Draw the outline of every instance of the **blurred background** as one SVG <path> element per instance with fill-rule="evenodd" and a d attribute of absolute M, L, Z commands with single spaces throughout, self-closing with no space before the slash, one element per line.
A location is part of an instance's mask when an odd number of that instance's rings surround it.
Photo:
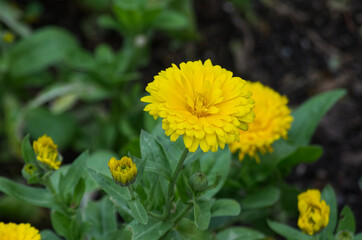
<path fill-rule="evenodd" d="M 156 123 L 142 111 L 143 107 L 139 100 L 145 93 L 144 88 L 160 70 L 185 61 L 211 59 L 214 64 L 218 64 L 244 79 L 261 82 L 285 95 L 289 98 L 291 109 L 316 94 L 335 88 L 345 88 L 349 93 L 324 117 L 311 143 L 324 146 L 323 157 L 315 163 L 298 165 L 288 178 L 289 182 L 296 185 L 302 190 L 309 188 L 322 188 L 330 182 L 337 193 L 339 206 L 349 205 L 355 213 L 358 232 L 362 231 L 362 25 L 362 2 L 358 0 L 321 0 L 317 1 L 287 0 L 133 0 L 76 0 L 20 1 L 0 0 L 0 175 L 21 181 L 22 162 L 20 149 L 22 138 L 29 133 L 32 140 L 46 133 L 57 143 L 65 163 L 69 163 L 82 151 L 89 148 L 93 155 L 109 157 L 115 154 L 121 156 L 129 151 L 139 156 L 139 129 L 151 130 Z M 0 194 L 0 221 L 32 221 L 38 228 L 49 227 L 45 220 L 49 214 Z"/>

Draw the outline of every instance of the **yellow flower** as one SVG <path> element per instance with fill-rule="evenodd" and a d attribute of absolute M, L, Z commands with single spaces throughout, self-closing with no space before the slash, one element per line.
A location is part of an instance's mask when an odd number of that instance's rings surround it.
<path fill-rule="evenodd" d="M 6 224 L 2 222 L 0 222 L 0 240 L 39 240 L 41 239 L 41 235 L 40 235 L 38 230 L 30 225 L 29 223 L 23 224 L 25 223 L 18 224 L 12 223 L 8 223 Z"/>
<path fill-rule="evenodd" d="M 287 132 L 290 128 L 293 120 L 290 109 L 287 106 L 288 100 L 286 96 L 282 96 L 277 92 L 270 88 L 263 85 L 259 82 L 250 82 L 248 81 L 245 88 L 253 93 L 252 97 L 255 101 L 255 106 L 254 111 L 256 116 L 253 123 L 249 123 L 249 131 L 240 131 L 240 141 L 230 145 L 230 149 L 233 153 L 239 150 L 239 160 L 242 161 L 246 154 L 254 158 L 259 162 L 258 152 L 264 154 L 273 151 L 271 144 L 282 137 L 287 138 Z"/>
<path fill-rule="evenodd" d="M 108 165 L 112 176 L 115 181 L 122 186 L 127 186 L 131 184 L 135 181 L 137 173 L 137 168 L 135 164 L 136 163 L 133 163 L 131 158 L 125 156 L 120 159 L 122 160 L 118 160 L 113 157 L 109 160 Z"/>
<path fill-rule="evenodd" d="M 33 148 L 37 156 L 37 160 L 48 166 L 53 169 L 59 169 L 61 162 L 58 155 L 57 146 L 49 136 L 43 135 L 43 136 L 39 138 L 35 141 L 33 143 Z"/>
<path fill-rule="evenodd" d="M 298 227 L 304 232 L 310 235 L 312 235 L 328 225 L 329 219 L 330 208 L 329 207 L 324 200 L 321 200 L 321 195 L 319 190 L 315 189 L 311 189 L 298 195 L 298 207 L 300 214 L 298 221 Z"/>
<path fill-rule="evenodd" d="M 238 77 L 233 77 L 233 73 L 224 69 L 217 65 L 213 66 L 210 60 L 206 60 L 204 64 L 200 61 L 181 63 L 179 68 L 174 64 L 154 77 L 154 81 L 148 84 L 146 90 L 151 94 L 142 98 L 141 101 L 149 103 L 144 110 L 149 112 L 156 120 L 158 116 L 164 119 L 162 126 L 166 134 L 172 141 L 176 141 L 179 136 L 183 135 L 183 140 L 186 147 L 190 152 L 196 151 L 199 145 L 204 152 L 210 151 L 216 152 L 219 147 L 223 149 L 226 143 L 233 143 L 239 138 L 239 129 L 248 130 L 248 123 L 252 122 L 254 118 L 254 113 L 252 109 L 254 106 L 254 101 L 250 98 L 251 93 L 244 88 L 245 81 Z"/>

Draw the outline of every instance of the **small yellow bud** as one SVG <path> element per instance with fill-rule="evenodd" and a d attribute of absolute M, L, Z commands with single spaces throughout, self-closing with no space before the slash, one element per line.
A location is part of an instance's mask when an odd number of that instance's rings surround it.
<path fill-rule="evenodd" d="M 125 156 L 118 160 L 113 157 L 109 160 L 108 165 L 112 176 L 115 181 L 122 186 L 128 186 L 134 182 L 136 178 L 137 174 L 137 168 L 135 163 L 133 163 L 131 158 Z"/>
<path fill-rule="evenodd" d="M 37 160 L 38 160 L 45 165 L 51 168 L 52 169 L 59 169 L 60 164 L 61 166 L 61 161 L 57 150 L 57 146 L 49 136 L 43 135 L 44 136 L 38 138 L 37 140 L 33 142 L 33 148 L 37 156 Z"/>
<path fill-rule="evenodd" d="M 310 235 L 312 235 L 328 225 L 330 208 L 329 207 L 324 200 L 321 200 L 321 195 L 319 190 L 315 189 L 311 189 L 298 195 L 298 207 L 300 214 L 298 221 L 298 227 L 304 232 Z"/>
<path fill-rule="evenodd" d="M 9 43 L 13 42 L 15 38 L 15 36 L 10 32 L 5 32 L 3 35 L 3 41 Z"/>

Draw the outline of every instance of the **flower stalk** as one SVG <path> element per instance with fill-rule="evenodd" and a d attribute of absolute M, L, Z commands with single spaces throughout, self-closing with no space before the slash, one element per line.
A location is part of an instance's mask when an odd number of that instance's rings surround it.
<path fill-rule="evenodd" d="M 186 148 L 185 148 L 178 162 L 174 172 L 170 183 L 168 188 L 168 192 L 165 205 L 164 214 L 164 219 L 166 219 L 169 217 L 170 213 L 171 202 L 171 198 L 174 192 L 174 189 L 177 178 L 182 168 L 184 162 L 186 158 L 188 153 L 188 149 Z"/>

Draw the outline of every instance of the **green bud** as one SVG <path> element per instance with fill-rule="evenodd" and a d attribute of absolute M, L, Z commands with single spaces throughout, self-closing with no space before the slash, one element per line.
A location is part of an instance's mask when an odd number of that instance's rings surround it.
<path fill-rule="evenodd" d="M 191 188 L 196 192 L 201 192 L 205 191 L 208 187 L 208 182 L 206 176 L 206 175 L 201 172 L 197 172 L 192 175 L 189 180 Z"/>
<path fill-rule="evenodd" d="M 348 231 L 342 231 L 338 232 L 338 233 L 336 237 L 337 240 L 353 240 L 353 234 Z"/>
<path fill-rule="evenodd" d="M 31 163 L 28 163 L 23 167 L 22 172 L 23 177 L 27 180 L 29 184 L 33 183 L 37 183 L 39 180 L 39 172 L 35 164 Z"/>

